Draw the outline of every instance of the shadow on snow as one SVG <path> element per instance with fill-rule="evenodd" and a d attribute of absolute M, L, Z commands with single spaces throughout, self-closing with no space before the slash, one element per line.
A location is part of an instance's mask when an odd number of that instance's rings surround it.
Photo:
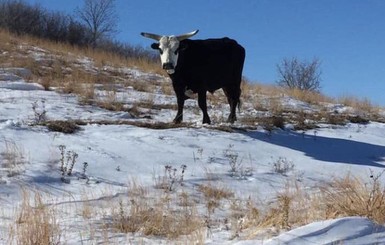
<path fill-rule="evenodd" d="M 256 131 L 244 133 L 249 137 L 269 143 L 302 152 L 307 156 L 320 161 L 340 163 L 363 165 L 374 167 L 378 167 L 385 168 L 385 146 L 378 145 L 355 141 L 354 140 L 346 139 L 331 138 L 327 137 L 314 135 L 314 136 L 304 134 L 291 131 L 281 131 L 273 132 L 271 136 L 267 136 L 266 133 Z"/>

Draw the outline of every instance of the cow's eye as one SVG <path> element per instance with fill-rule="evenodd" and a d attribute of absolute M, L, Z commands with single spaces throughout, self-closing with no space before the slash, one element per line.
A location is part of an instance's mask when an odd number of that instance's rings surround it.
<path fill-rule="evenodd" d="M 163 54 L 163 50 L 159 49 L 160 54 L 162 55 Z"/>

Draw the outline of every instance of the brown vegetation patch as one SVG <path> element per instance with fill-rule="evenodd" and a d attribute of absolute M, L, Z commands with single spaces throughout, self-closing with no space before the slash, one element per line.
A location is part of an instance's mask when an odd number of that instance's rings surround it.
<path fill-rule="evenodd" d="M 240 122 L 245 125 L 251 127 L 255 128 L 258 126 L 260 126 L 269 131 L 273 130 L 277 128 L 284 129 L 287 120 L 284 116 L 280 115 L 274 115 L 272 116 L 264 116 L 260 117 L 256 116 L 248 116 L 240 118 Z"/>
<path fill-rule="evenodd" d="M 365 181 L 361 178 L 348 175 L 342 178 L 339 178 L 326 185 L 321 187 L 321 196 L 325 210 L 326 218 L 331 218 L 351 216 L 363 216 L 375 221 L 380 224 L 385 223 L 385 188 L 380 182 L 380 178 L 383 172 L 375 176 L 371 174 L 369 182 Z"/>
<path fill-rule="evenodd" d="M 367 124 L 369 123 L 369 119 L 365 118 L 361 116 L 357 115 L 358 116 L 348 116 L 348 120 L 352 123 L 361 124 Z"/>
<path fill-rule="evenodd" d="M 173 239 L 183 235 L 189 235 L 203 227 L 204 222 L 200 218 L 193 201 L 186 200 L 190 198 L 187 194 L 183 196 L 184 202 L 179 205 L 181 196 L 177 195 L 161 194 L 156 192 L 150 192 L 145 188 L 135 183 L 128 191 L 129 197 L 129 201 L 126 205 L 123 201 L 120 201 L 118 207 L 113 210 L 111 226 L 120 232 L 128 233 L 129 232 L 140 232 L 146 236 L 160 236 Z M 182 205 L 184 204 L 192 204 L 190 205 Z"/>
<path fill-rule="evenodd" d="M 59 132 L 67 134 L 71 134 L 75 133 L 80 130 L 80 127 L 78 126 L 78 122 L 73 121 L 69 120 L 69 121 L 60 120 L 57 120 L 53 121 L 49 121 L 44 123 L 50 131 Z"/>
<path fill-rule="evenodd" d="M 138 107 L 150 109 L 157 110 L 177 110 L 177 105 L 175 104 L 156 104 L 152 101 L 141 101 L 134 104 L 136 105 L 134 106 Z"/>
<path fill-rule="evenodd" d="M 191 127 L 192 124 L 183 123 L 179 124 L 160 122 L 154 122 L 142 120 L 74 120 L 64 121 L 59 120 L 55 121 L 48 121 L 41 124 L 50 128 L 50 130 L 59 132 L 68 133 L 74 133 L 79 130 L 81 130 L 79 126 L 83 126 L 88 124 L 109 125 L 129 125 L 146 128 L 153 129 L 169 129 L 176 128 Z"/>
<path fill-rule="evenodd" d="M 329 114 L 326 119 L 326 123 L 333 125 L 342 125 L 340 126 L 346 125 L 347 121 L 347 117 L 346 115 L 338 114 Z"/>
<path fill-rule="evenodd" d="M 8 244 L 26 244 L 39 244 L 44 245 L 57 244 L 61 244 L 62 236 L 63 231 L 62 231 L 57 218 L 58 214 L 53 205 L 50 207 L 43 202 L 43 196 L 38 192 L 32 192 L 29 190 L 24 189 L 22 192 L 22 201 L 17 211 L 17 219 L 14 226 L 13 225 Z"/>
<path fill-rule="evenodd" d="M 11 177 L 19 174 L 23 171 L 24 167 L 24 164 L 28 162 L 27 161 L 22 147 L 16 144 L 13 140 L 9 140 L 5 138 L 4 137 L 5 148 L 4 150 L 0 152 L 0 168 L 2 168 L 6 172 L 8 177 Z"/>
<path fill-rule="evenodd" d="M 199 185 L 198 190 L 203 194 L 206 199 L 216 199 L 214 200 L 228 199 L 234 197 L 234 193 L 230 190 L 226 188 L 213 186 L 210 184 L 208 185 Z"/>
<path fill-rule="evenodd" d="M 213 186 L 210 182 L 208 185 L 202 185 L 198 186 L 198 191 L 202 193 L 204 197 L 204 200 L 205 204 L 208 214 L 208 216 L 210 216 L 214 213 L 217 208 L 219 208 L 223 199 L 229 199 L 234 197 L 234 193 L 230 190 L 224 187 Z"/>

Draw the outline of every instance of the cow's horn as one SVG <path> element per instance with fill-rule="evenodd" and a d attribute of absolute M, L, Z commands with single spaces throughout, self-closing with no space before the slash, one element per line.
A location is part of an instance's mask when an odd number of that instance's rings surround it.
<path fill-rule="evenodd" d="M 141 35 L 148 38 L 153 39 L 157 41 L 159 41 L 162 37 L 162 36 L 155 34 L 142 32 Z"/>
<path fill-rule="evenodd" d="M 178 37 L 176 38 L 180 41 L 187 39 L 193 36 L 198 33 L 199 30 L 194 30 L 196 31 L 192 31 L 192 32 L 176 36 Z"/>

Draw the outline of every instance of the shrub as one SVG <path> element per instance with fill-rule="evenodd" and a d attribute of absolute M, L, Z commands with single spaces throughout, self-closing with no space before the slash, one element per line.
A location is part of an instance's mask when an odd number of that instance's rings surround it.
<path fill-rule="evenodd" d="M 279 76 L 278 85 L 292 89 L 297 89 L 307 91 L 319 91 L 320 87 L 321 76 L 320 65 L 320 61 L 315 57 L 312 62 L 304 61 L 300 61 L 296 58 L 289 59 L 285 58 L 281 64 L 277 65 L 277 69 Z"/>
<path fill-rule="evenodd" d="M 273 171 L 276 173 L 286 176 L 288 172 L 292 171 L 293 170 L 295 166 L 294 166 L 293 162 L 292 162 L 285 158 L 281 157 L 279 157 L 279 159 L 272 164 L 273 168 Z"/>
<path fill-rule="evenodd" d="M 70 181 L 66 179 L 66 176 L 71 176 L 75 164 L 78 157 L 78 155 L 76 152 L 72 151 L 66 151 L 66 146 L 64 145 L 59 145 L 60 155 L 61 155 L 60 160 L 60 169 L 62 177 L 61 178 L 62 182 L 66 183 L 70 183 Z M 85 168 L 83 168 L 83 171 L 85 175 Z"/>
<path fill-rule="evenodd" d="M 34 122 L 37 124 L 45 122 L 47 118 L 46 115 L 47 112 L 45 108 L 45 100 L 41 100 L 41 102 L 39 105 L 38 101 L 33 102 L 32 105 L 32 109 L 34 113 Z"/>
<path fill-rule="evenodd" d="M 155 187 L 158 188 L 163 189 L 170 192 L 175 190 L 177 183 L 181 186 L 185 185 L 183 184 L 184 179 L 184 175 L 187 168 L 187 166 L 183 164 L 180 168 L 181 168 L 180 172 L 179 174 L 177 168 L 173 168 L 173 167 L 169 165 L 165 165 L 164 174 L 163 176 L 156 178 L 155 179 Z"/>

